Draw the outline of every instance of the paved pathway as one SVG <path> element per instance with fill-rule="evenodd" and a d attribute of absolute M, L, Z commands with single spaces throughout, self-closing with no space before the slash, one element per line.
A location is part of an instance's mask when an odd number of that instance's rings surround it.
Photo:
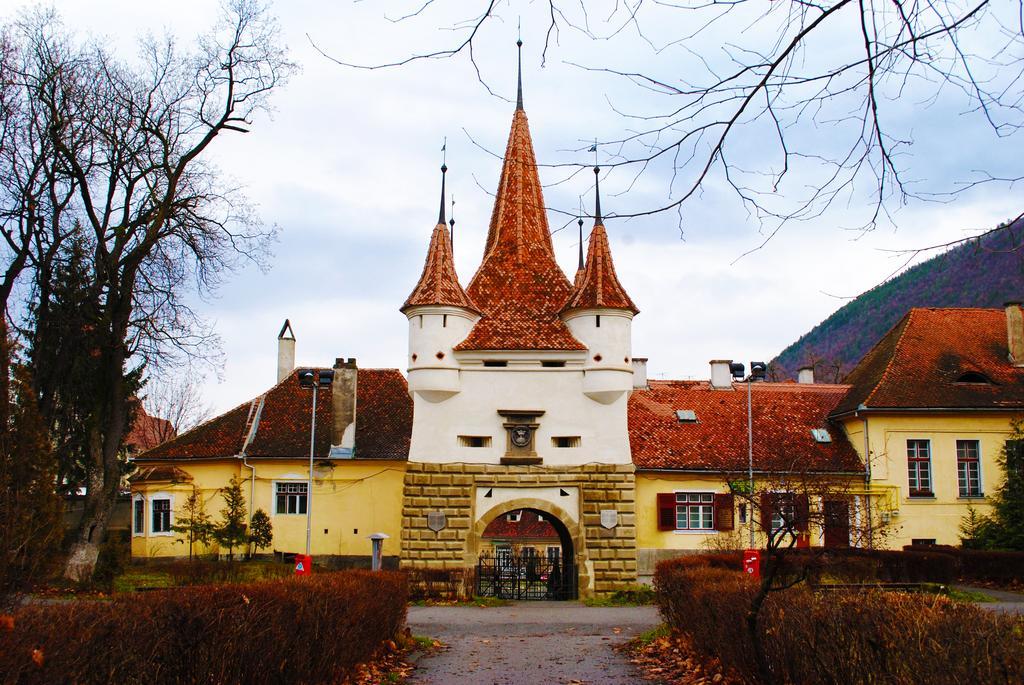
<path fill-rule="evenodd" d="M 954 587 L 961 589 L 986 594 L 997 601 L 991 602 L 985 602 L 977 603 L 976 606 L 998 612 L 1009 613 L 1024 614 L 1024 594 L 978 587 L 958 585 Z"/>
<path fill-rule="evenodd" d="M 632 665 L 612 647 L 661 623 L 655 607 L 590 608 L 574 602 L 524 602 L 505 607 L 482 608 L 468 607 L 410 607 L 408 621 L 413 633 L 439 639 L 449 647 L 437 654 L 420 660 L 410 682 L 420 685 L 471 683 L 478 685 L 512 684 L 521 685 L 539 685 L 576 683 L 618 685 L 644 682 Z"/>

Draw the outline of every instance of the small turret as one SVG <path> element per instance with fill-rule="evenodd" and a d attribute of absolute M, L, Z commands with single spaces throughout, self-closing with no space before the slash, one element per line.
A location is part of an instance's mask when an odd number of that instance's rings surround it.
<path fill-rule="evenodd" d="M 440 401 L 460 391 L 458 362 L 454 359 L 453 347 L 467 336 L 474 323 L 479 319 L 479 312 L 459 283 L 454 264 L 451 241 L 445 219 L 445 175 L 448 167 L 443 163 L 440 207 L 438 221 L 433 231 L 423 271 L 416 286 L 401 308 L 409 321 L 409 387 L 411 392 L 419 393 L 430 401 Z"/>
<path fill-rule="evenodd" d="M 639 311 L 619 281 L 616 275 L 601 211 L 599 189 L 600 168 L 595 166 L 595 222 L 590 236 L 586 261 L 581 274 L 577 274 L 574 290 L 561 312 L 561 316 L 574 336 L 588 347 L 584 391 L 587 396 L 602 403 L 611 403 L 633 388 L 631 350 L 631 320 Z"/>

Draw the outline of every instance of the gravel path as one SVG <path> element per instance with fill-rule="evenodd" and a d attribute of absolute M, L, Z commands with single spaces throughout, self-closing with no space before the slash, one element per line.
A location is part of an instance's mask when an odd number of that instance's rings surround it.
<path fill-rule="evenodd" d="M 518 685 L 579 684 L 597 684 L 618 685 L 644 682 L 632 665 L 612 647 L 661 623 L 655 607 L 590 608 L 574 602 L 525 602 L 506 607 L 483 608 L 467 607 L 410 607 L 408 619 L 413 634 L 433 637 L 446 643 L 447 649 L 418 661 L 417 669 L 409 681 L 417 685 L 471 683 L 478 685 L 514 684 Z"/>

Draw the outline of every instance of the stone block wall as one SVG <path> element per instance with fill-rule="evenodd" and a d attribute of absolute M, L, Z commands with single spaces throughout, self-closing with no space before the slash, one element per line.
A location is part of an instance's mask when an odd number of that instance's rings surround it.
<path fill-rule="evenodd" d="M 579 571 L 579 596 L 604 595 L 637 582 L 635 475 L 633 464 L 590 464 L 568 467 L 493 465 L 456 463 L 448 464 L 409 462 L 405 476 L 402 519 L 401 566 L 407 568 L 467 568 L 475 566 L 480 550 L 480 539 L 484 529 L 495 516 L 520 508 L 538 509 L 559 519 L 569 530 Z M 523 495 L 492 512 L 474 511 L 477 488 L 523 488 Z M 543 487 L 573 487 L 579 490 L 579 511 L 567 512 L 560 510 L 557 503 L 535 498 L 530 490 Z M 427 514 L 433 511 L 445 512 L 447 526 L 436 533 L 427 527 Z M 602 527 L 600 511 L 614 508 L 618 513 L 617 525 L 611 529 Z"/>

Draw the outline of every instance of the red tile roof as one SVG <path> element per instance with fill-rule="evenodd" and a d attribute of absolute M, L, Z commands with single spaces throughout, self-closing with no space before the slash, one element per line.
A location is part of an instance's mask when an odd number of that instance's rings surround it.
<path fill-rule="evenodd" d="M 401 308 L 402 312 L 411 307 L 425 305 L 446 305 L 478 311 L 459 283 L 454 264 L 450 237 L 447 227 L 440 222 L 433 231 L 423 271 L 417 284 Z"/>
<path fill-rule="evenodd" d="M 151 467 L 141 468 L 128 478 L 129 482 L 134 483 L 142 483 L 167 482 L 176 483 L 193 481 L 193 477 L 182 469 L 172 465 L 161 465 Z"/>
<path fill-rule="evenodd" d="M 491 350 L 534 349 L 578 350 L 586 347 L 574 338 L 558 315 L 572 291 L 572 286 L 555 260 L 542 192 L 525 112 L 518 108 L 514 115 L 482 262 L 467 289 L 470 298 L 483 314 L 466 339 L 456 346 L 455 350 Z"/>
<path fill-rule="evenodd" d="M 141 402 L 136 401 L 136 413 L 131 430 L 124 439 L 124 443 L 127 448 L 141 452 L 150 449 L 175 436 L 175 430 L 171 422 L 165 419 L 149 415 L 143 406 Z"/>
<path fill-rule="evenodd" d="M 639 311 L 617 278 L 604 225 L 598 223 L 591 232 L 585 269 L 582 275 L 577 274 L 574 292 L 562 310 L 594 308 L 605 308 L 626 309 L 637 315 Z"/>
<path fill-rule="evenodd" d="M 413 406 L 406 380 L 397 369 L 359 369 L 357 390 L 357 416 L 355 440 L 355 457 L 363 459 L 388 459 L 405 460 L 408 456 L 412 426 Z"/>
<path fill-rule="evenodd" d="M 309 458 L 312 391 L 299 386 L 294 372 L 263 395 L 241 405 L 135 458 L 138 462 L 236 457 L 244 451 L 246 456 L 270 458 Z M 358 369 L 354 459 L 407 459 L 412 421 L 412 403 L 405 378 L 396 369 Z M 322 459 L 330 453 L 333 410 L 330 389 L 318 391 L 314 455 Z"/>
<path fill-rule="evenodd" d="M 557 541 L 560 537 L 550 522 L 545 519 L 539 520 L 537 512 L 529 510 L 519 510 L 521 515 L 520 520 L 516 522 L 508 521 L 508 514 L 503 514 L 490 522 L 483 533 L 482 538 L 519 539 L 551 539 Z"/>
<path fill-rule="evenodd" d="M 845 380 L 854 387 L 834 413 L 853 411 L 862 404 L 871 409 L 894 408 L 973 408 L 1014 410 L 1024 408 L 1024 369 L 1013 367 L 1009 360 L 1005 310 L 973 308 L 914 308 L 867 353 Z M 964 383 L 957 380 L 969 372 L 980 373 L 992 383 Z"/>
<path fill-rule="evenodd" d="M 638 469 L 673 469 L 703 471 L 745 472 L 748 467 L 747 395 L 745 386 L 737 384 L 733 390 L 716 390 L 707 381 L 650 381 L 650 389 L 633 391 L 628 404 L 628 427 L 633 461 Z M 850 388 L 842 385 L 779 383 L 757 383 L 751 388 L 754 429 L 754 469 L 760 471 L 840 472 L 861 472 L 863 465 L 840 427 L 829 424 L 827 417 Z M 697 423 L 682 423 L 677 419 L 676 410 L 695 410 Z M 827 428 L 832 442 L 817 443 L 810 430 Z"/>

